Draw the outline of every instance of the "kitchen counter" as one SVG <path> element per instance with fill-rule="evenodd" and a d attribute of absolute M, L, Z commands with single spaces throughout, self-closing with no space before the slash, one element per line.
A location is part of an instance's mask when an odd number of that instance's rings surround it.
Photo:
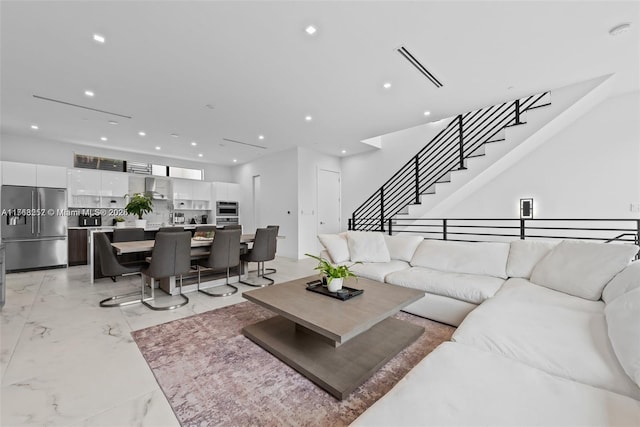
<path fill-rule="evenodd" d="M 201 225 L 206 226 L 210 226 L 215 224 L 196 224 L 174 225 L 166 225 L 150 224 L 143 229 L 146 231 L 157 231 L 161 228 L 166 227 L 178 227 L 182 226 L 186 230 L 192 230 Z M 71 226 L 66 229 L 71 230 L 77 230 L 100 231 L 105 231 L 109 232 L 112 231 L 117 227 L 113 226 L 99 226 L 89 227 Z M 128 226 L 124 228 L 135 228 L 135 226 Z"/>

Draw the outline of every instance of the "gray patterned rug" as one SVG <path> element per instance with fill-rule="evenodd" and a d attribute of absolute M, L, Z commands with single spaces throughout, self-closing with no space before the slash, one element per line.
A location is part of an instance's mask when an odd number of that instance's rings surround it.
<path fill-rule="evenodd" d="M 397 383 L 414 366 L 439 344 L 450 339 L 455 328 L 405 313 L 399 313 L 394 317 L 425 327 L 425 333 L 358 388 L 346 400 L 338 401 L 308 380 L 242 335 L 240 330 L 245 326 L 273 316 L 273 313 L 250 302 L 243 302 L 238 304 L 133 332 L 133 337 L 149 365 L 182 426 L 211 426 L 215 425 L 244 426 L 254 425 L 267 426 L 343 426 L 349 424 Z"/>

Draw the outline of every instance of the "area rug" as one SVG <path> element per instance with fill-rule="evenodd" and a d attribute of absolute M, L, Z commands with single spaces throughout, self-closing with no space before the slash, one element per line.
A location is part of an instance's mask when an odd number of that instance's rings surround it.
<path fill-rule="evenodd" d="M 344 426 L 349 424 L 394 386 L 413 367 L 439 344 L 450 339 L 455 328 L 405 313 L 399 313 L 394 317 L 425 327 L 425 333 L 415 342 L 396 356 L 344 400 L 339 401 L 242 335 L 241 330 L 244 326 L 272 317 L 273 313 L 250 302 L 241 303 L 133 332 L 133 337 L 149 365 L 182 426 L 293 426 Z"/>

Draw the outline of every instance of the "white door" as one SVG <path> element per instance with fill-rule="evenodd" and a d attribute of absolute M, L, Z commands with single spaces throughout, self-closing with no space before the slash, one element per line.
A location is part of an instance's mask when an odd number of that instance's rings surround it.
<path fill-rule="evenodd" d="M 253 212 L 254 228 L 256 229 L 262 227 L 262 222 L 260 213 L 261 211 L 261 179 L 260 175 L 256 175 L 258 176 L 253 176 Z"/>
<path fill-rule="evenodd" d="M 341 206 L 340 197 L 341 191 L 340 172 L 319 169 L 318 172 L 318 225 L 317 229 L 318 234 L 333 234 L 341 231 Z"/>

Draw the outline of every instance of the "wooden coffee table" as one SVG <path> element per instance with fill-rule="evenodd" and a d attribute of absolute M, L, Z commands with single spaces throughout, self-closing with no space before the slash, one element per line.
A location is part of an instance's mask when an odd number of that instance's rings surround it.
<path fill-rule="evenodd" d="M 338 399 L 343 399 L 398 353 L 414 341 L 424 332 L 424 328 L 390 317 L 404 307 L 421 298 L 425 292 L 409 288 L 386 284 L 362 278 L 356 282 L 350 280 L 346 285 L 354 288 L 363 289 L 364 293 L 351 299 L 344 301 L 305 290 L 308 281 L 315 280 L 316 275 L 243 293 L 243 297 L 274 312 L 279 315 L 243 328 L 244 335 L 305 376 Z"/>

